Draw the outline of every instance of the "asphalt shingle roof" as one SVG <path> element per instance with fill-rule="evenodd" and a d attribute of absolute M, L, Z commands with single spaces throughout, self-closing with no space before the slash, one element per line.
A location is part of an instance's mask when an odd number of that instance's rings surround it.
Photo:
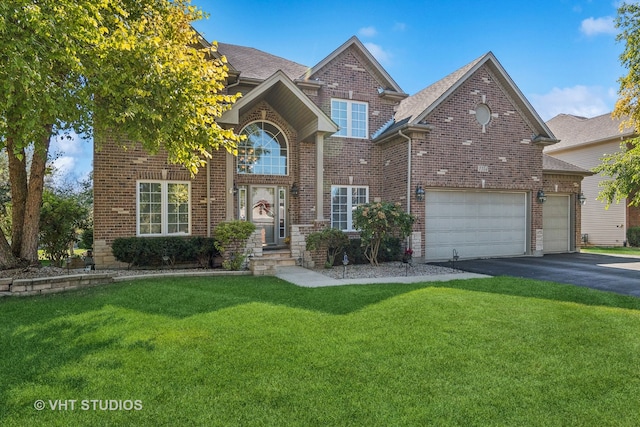
<path fill-rule="evenodd" d="M 593 174 L 589 171 L 567 162 L 561 160 L 546 154 L 543 154 L 543 170 L 550 172 L 574 172 L 580 174 L 589 175 Z"/>
<path fill-rule="evenodd" d="M 568 114 L 560 114 L 551 119 L 546 123 L 553 133 L 561 141 L 553 146 L 547 147 L 545 151 L 550 152 L 560 150 L 587 143 L 607 140 L 619 137 L 632 135 L 634 131 L 630 128 L 626 128 L 622 133 L 619 128 L 621 120 L 612 118 L 610 113 L 591 118 L 587 118 Z"/>
<path fill-rule="evenodd" d="M 281 70 L 291 79 L 293 80 L 303 77 L 310 67 L 305 66 L 281 57 L 276 56 L 254 48 L 224 43 L 218 43 L 218 52 L 226 57 L 229 64 L 235 69 L 241 72 L 243 77 L 264 80 L 273 75 L 276 71 Z"/>
<path fill-rule="evenodd" d="M 467 73 L 471 69 L 487 55 L 484 55 L 452 73 L 415 94 L 401 101 L 396 112 L 395 117 L 396 122 L 400 122 L 406 119 L 410 122 L 422 113 L 435 102 Z"/>

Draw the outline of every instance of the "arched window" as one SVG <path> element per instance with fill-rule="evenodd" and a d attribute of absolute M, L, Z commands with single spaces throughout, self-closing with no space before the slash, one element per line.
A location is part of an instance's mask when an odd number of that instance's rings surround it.
<path fill-rule="evenodd" d="M 287 175 L 287 142 L 285 136 L 279 128 L 269 122 L 261 121 L 249 124 L 240 132 L 248 137 L 238 145 L 237 172 L 243 174 L 283 175 Z"/>

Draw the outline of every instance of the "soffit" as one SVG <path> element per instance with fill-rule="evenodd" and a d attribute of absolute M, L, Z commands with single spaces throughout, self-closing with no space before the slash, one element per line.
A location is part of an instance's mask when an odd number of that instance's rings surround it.
<path fill-rule="evenodd" d="M 304 94 L 282 71 L 278 71 L 253 90 L 238 100 L 232 109 L 224 113 L 220 120 L 221 123 L 238 124 L 240 116 L 252 110 L 258 103 L 265 101 L 281 116 L 298 131 L 300 139 L 304 139 L 316 132 L 333 133 L 337 131 L 338 127 L 327 115 L 308 99 Z"/>

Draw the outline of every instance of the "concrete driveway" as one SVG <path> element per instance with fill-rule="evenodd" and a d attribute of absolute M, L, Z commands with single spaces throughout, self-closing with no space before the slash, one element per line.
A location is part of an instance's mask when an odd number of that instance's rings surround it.
<path fill-rule="evenodd" d="M 553 254 L 540 257 L 526 257 L 466 260 L 455 262 L 455 268 L 469 272 L 497 276 L 503 275 L 535 279 L 575 285 L 640 297 L 640 258 L 581 253 L 572 254 Z M 451 263 L 437 263 L 441 265 L 451 266 Z"/>

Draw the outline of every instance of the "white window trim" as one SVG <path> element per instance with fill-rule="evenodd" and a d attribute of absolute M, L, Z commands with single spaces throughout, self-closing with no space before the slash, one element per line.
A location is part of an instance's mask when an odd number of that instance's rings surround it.
<path fill-rule="evenodd" d="M 353 199 L 351 196 L 352 194 L 352 189 L 357 188 L 359 189 L 364 188 L 366 192 L 366 199 L 365 203 L 369 203 L 369 187 L 361 185 L 332 185 L 331 190 L 331 195 L 333 195 L 333 191 L 336 188 L 347 188 L 347 229 L 341 229 L 341 231 L 350 232 L 355 232 L 360 231 L 353 227 L 353 218 L 352 214 L 354 210 Z M 333 196 L 331 198 L 331 227 L 334 228 L 333 215 L 334 204 L 333 201 Z"/>
<path fill-rule="evenodd" d="M 342 138 L 368 139 L 369 125 L 368 121 L 369 111 L 369 106 L 367 102 L 348 100 L 349 99 L 333 98 L 331 100 L 331 116 L 333 119 L 333 101 L 342 102 L 347 103 L 347 124 L 346 135 L 340 135 L 336 133 L 331 136 Z M 366 109 L 365 114 L 365 136 L 353 136 L 352 119 L 352 108 L 353 104 L 364 105 Z"/>
<path fill-rule="evenodd" d="M 175 236 L 186 236 L 191 235 L 192 218 L 191 205 L 191 181 L 151 180 L 140 180 L 136 181 L 136 235 L 139 237 Z M 161 185 L 161 233 L 147 234 L 140 234 L 140 183 L 160 183 Z M 168 201 L 168 184 L 184 184 L 188 186 L 188 231 L 185 233 L 181 232 L 173 233 L 168 233 L 168 211 L 167 207 Z"/>

